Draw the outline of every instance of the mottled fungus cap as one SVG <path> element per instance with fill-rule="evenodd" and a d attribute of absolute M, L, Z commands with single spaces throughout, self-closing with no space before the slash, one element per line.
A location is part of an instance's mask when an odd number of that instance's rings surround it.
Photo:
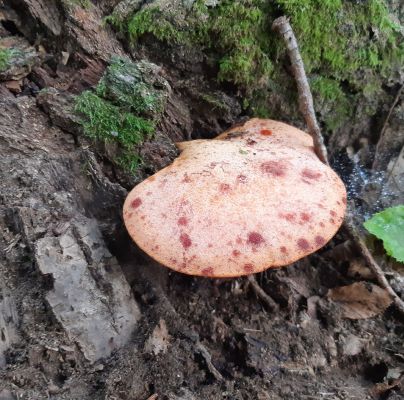
<path fill-rule="evenodd" d="M 335 234 L 343 221 L 346 205 L 346 191 L 344 185 L 336 173 L 318 159 L 314 152 L 312 137 L 298 129 L 280 122 L 269 120 L 253 119 L 230 130 L 211 140 L 197 140 L 179 143 L 181 154 L 172 164 L 139 184 L 129 194 L 124 205 L 124 220 L 130 236 L 145 252 L 160 263 L 172 269 L 186 274 L 220 278 L 246 275 L 262 271 L 269 268 L 285 266 L 323 247 Z"/>

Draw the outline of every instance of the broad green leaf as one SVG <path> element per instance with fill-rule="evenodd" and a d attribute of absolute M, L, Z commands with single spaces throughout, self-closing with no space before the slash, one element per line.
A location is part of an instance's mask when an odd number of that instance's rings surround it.
<path fill-rule="evenodd" d="M 394 257 L 397 261 L 404 262 L 404 205 L 399 205 L 399 206 L 388 208 L 381 212 L 375 214 L 368 220 L 364 224 L 365 228 L 371 233 L 383 241 L 384 247 L 388 255 Z"/>

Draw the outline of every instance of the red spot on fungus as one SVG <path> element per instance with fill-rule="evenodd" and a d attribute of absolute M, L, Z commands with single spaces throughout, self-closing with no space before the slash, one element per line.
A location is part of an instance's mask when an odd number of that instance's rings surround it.
<path fill-rule="evenodd" d="M 310 245 L 308 241 L 306 239 L 302 238 L 300 238 L 297 242 L 299 248 L 302 250 L 306 251 L 310 249 Z"/>
<path fill-rule="evenodd" d="M 248 273 L 252 273 L 254 270 L 254 266 L 251 264 L 245 264 L 243 267 L 244 271 Z"/>
<path fill-rule="evenodd" d="M 186 217 L 180 217 L 177 222 L 178 225 L 182 226 L 186 226 L 188 223 L 188 221 Z"/>
<path fill-rule="evenodd" d="M 321 173 L 311 170 L 307 168 L 306 168 L 302 171 L 301 175 L 305 178 L 316 180 L 318 180 L 322 175 Z"/>
<path fill-rule="evenodd" d="M 207 267 L 209 268 L 202 269 L 201 272 L 204 276 L 211 276 L 213 275 L 213 271 L 214 272 L 212 267 Z"/>
<path fill-rule="evenodd" d="M 143 220 L 145 220 L 145 215 L 142 215 L 141 218 Z"/>
<path fill-rule="evenodd" d="M 284 176 L 286 168 L 285 164 L 280 161 L 267 161 L 261 164 L 261 172 L 269 174 L 275 176 Z"/>
<path fill-rule="evenodd" d="M 221 183 L 219 187 L 220 192 L 225 193 L 229 192 L 231 187 L 230 186 L 230 185 L 225 183 Z"/>
<path fill-rule="evenodd" d="M 260 131 L 261 135 L 268 136 L 272 135 L 274 133 L 271 130 L 267 129 L 263 129 Z"/>
<path fill-rule="evenodd" d="M 210 242 L 208 245 L 208 248 L 212 248 L 213 246 Z"/>
<path fill-rule="evenodd" d="M 187 233 L 182 233 L 179 238 L 183 247 L 186 249 L 190 247 L 192 244 L 192 242 L 190 238 Z"/>
<path fill-rule="evenodd" d="M 280 249 L 280 250 L 283 254 L 287 254 L 287 250 L 285 246 L 281 246 Z"/>
<path fill-rule="evenodd" d="M 342 199 L 342 203 L 346 205 L 347 204 L 347 200 L 344 196 Z"/>
<path fill-rule="evenodd" d="M 233 253 L 233 256 L 237 257 L 241 254 L 240 251 L 236 250 L 233 250 L 232 255 Z"/>
<path fill-rule="evenodd" d="M 302 220 L 302 221 L 307 222 L 311 220 L 311 216 L 307 213 L 302 212 L 300 215 Z"/>
<path fill-rule="evenodd" d="M 189 178 L 188 174 L 185 173 L 182 180 L 183 183 L 189 183 L 193 181 Z"/>
<path fill-rule="evenodd" d="M 135 209 L 139 207 L 142 203 L 142 201 L 139 197 L 137 198 L 136 198 L 132 201 L 130 205 L 131 205 L 131 207 Z"/>
<path fill-rule="evenodd" d="M 250 138 L 249 137 L 246 141 L 246 144 L 250 146 L 252 146 L 256 144 L 257 142 L 254 140 Z"/>
<path fill-rule="evenodd" d="M 332 217 L 336 217 L 337 215 L 335 211 L 331 210 L 330 209 L 330 214 Z"/>
<path fill-rule="evenodd" d="M 279 213 L 279 217 L 285 219 L 290 222 L 294 221 L 296 215 L 294 214 L 296 213 Z"/>
<path fill-rule="evenodd" d="M 240 237 L 237 237 L 236 242 L 238 244 L 242 244 L 243 241 L 242 240 Z"/>
<path fill-rule="evenodd" d="M 321 246 L 322 246 L 326 243 L 325 239 L 321 236 L 317 236 L 316 235 L 315 240 L 316 245 Z"/>
<path fill-rule="evenodd" d="M 332 218 L 331 217 L 329 221 L 333 224 L 335 224 L 335 220 Z"/>
<path fill-rule="evenodd" d="M 247 242 L 252 245 L 256 245 L 258 246 L 265 242 L 265 240 L 262 236 L 262 235 L 256 232 L 251 232 L 248 234 L 248 238 Z"/>
<path fill-rule="evenodd" d="M 241 183 L 245 183 L 247 181 L 247 177 L 244 175 L 241 174 L 237 176 L 237 181 Z"/>

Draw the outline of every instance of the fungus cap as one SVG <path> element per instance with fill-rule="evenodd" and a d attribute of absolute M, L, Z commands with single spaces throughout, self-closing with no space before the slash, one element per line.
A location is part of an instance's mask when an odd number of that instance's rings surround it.
<path fill-rule="evenodd" d="M 259 272 L 272 267 L 285 266 L 321 248 L 333 237 L 343 221 L 346 204 L 346 193 L 344 185 L 336 173 L 318 159 L 314 152 L 312 137 L 298 129 L 277 121 L 253 119 L 242 125 L 225 132 L 212 140 L 195 140 L 178 144 L 182 153 L 172 164 L 139 184 L 129 194 L 124 205 L 124 221 L 130 236 L 143 250 L 160 263 L 182 273 L 212 277 L 234 277 Z"/>

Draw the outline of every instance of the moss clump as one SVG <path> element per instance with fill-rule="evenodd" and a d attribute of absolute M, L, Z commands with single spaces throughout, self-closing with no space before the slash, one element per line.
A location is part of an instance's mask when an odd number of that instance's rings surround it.
<path fill-rule="evenodd" d="M 163 111 L 167 97 L 166 94 L 169 88 L 165 80 L 159 77 L 156 73 L 156 69 L 152 67 L 152 64 L 142 61 L 135 64 L 116 56 L 100 81 L 97 88 L 97 94 L 104 98 L 109 99 L 119 106 L 124 107 L 129 107 L 137 113 L 143 115 L 153 117 L 159 114 Z"/>
<path fill-rule="evenodd" d="M 404 50 L 399 26 L 393 22 L 389 15 L 386 3 L 382 0 L 370 0 L 359 2 L 353 2 L 338 0 L 277 0 L 278 4 L 284 13 L 290 17 L 298 38 L 307 71 L 321 70 L 329 76 L 339 79 L 352 79 L 357 70 L 368 68 L 376 72 L 386 74 L 394 63 L 403 63 Z"/>
<path fill-rule="evenodd" d="M 265 1 L 257 0 L 236 2 L 228 0 L 222 1 L 219 7 L 211 9 L 204 6 L 204 1 L 198 0 L 183 21 L 179 21 L 173 11 L 163 11 L 156 7 L 145 8 L 124 20 L 112 16 L 106 19 L 125 35 L 133 45 L 145 34 L 151 34 L 159 40 L 169 43 L 190 46 L 197 44 L 209 53 L 219 55 L 218 62 L 218 80 L 223 81 L 229 81 L 244 87 L 251 85 L 261 78 L 268 77 L 272 70 L 272 65 L 268 55 L 270 44 L 268 40 L 268 33 L 270 29 L 266 11 L 267 7 Z"/>
<path fill-rule="evenodd" d="M 0 72 L 3 72 L 10 68 L 13 63 L 17 58 L 21 58 L 24 54 L 20 49 L 8 48 L 0 48 Z"/>
<path fill-rule="evenodd" d="M 339 82 L 337 80 L 321 77 L 316 77 L 311 80 L 310 84 L 317 107 L 320 111 L 320 115 L 322 115 L 326 128 L 331 131 L 338 127 L 339 124 L 347 120 L 351 116 L 352 110 L 352 101 L 342 89 Z"/>
<path fill-rule="evenodd" d="M 114 161 L 122 168 L 133 173 L 137 170 L 141 162 L 137 147 L 141 143 L 154 132 L 156 122 L 159 118 L 164 107 L 167 89 L 161 77 L 152 78 L 150 71 L 152 64 L 142 62 L 135 64 L 126 59 L 114 58 L 94 91 L 86 91 L 77 97 L 75 109 L 82 117 L 81 123 L 85 134 L 92 139 L 106 143 L 115 143 L 118 147 L 118 155 Z M 160 83 L 160 87 L 155 87 L 146 83 L 152 79 Z M 150 72 L 148 76 L 143 76 L 146 71 Z"/>
<path fill-rule="evenodd" d="M 386 0 L 343 1 L 339 0 L 277 0 L 270 2 L 263 0 L 222 0 L 217 7 L 207 8 L 203 0 L 197 0 L 189 10 L 162 10 L 153 5 L 144 7 L 122 19 L 113 16 L 109 19 L 133 46 L 146 34 L 152 35 L 159 40 L 169 44 L 200 47 L 217 65 L 217 77 L 219 81 L 227 81 L 235 84 L 245 90 L 246 104 L 250 105 L 251 112 L 265 115 L 264 92 L 271 93 L 271 82 L 282 75 L 282 66 L 277 60 L 284 59 L 284 45 L 278 37 L 271 32 L 272 21 L 281 14 L 289 16 L 300 45 L 307 72 L 320 78 L 313 83 L 318 96 L 326 95 L 325 101 L 338 103 L 335 108 L 339 110 L 325 123 L 330 129 L 335 128 L 346 119 L 347 96 L 339 84 L 344 80 L 344 87 L 358 94 L 358 100 L 365 84 L 374 77 L 387 77 L 404 63 L 404 44 L 400 28 L 390 17 Z M 179 19 L 177 13 L 183 13 Z M 285 98 L 291 97 L 285 93 Z"/>
<path fill-rule="evenodd" d="M 7 70 L 10 64 L 10 61 L 12 57 L 12 49 L 0 49 L 0 72 Z"/>

